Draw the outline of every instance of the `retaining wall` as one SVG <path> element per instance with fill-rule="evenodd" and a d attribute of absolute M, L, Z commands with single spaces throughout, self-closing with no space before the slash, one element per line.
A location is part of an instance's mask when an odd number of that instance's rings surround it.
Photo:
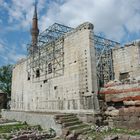
<path fill-rule="evenodd" d="M 61 125 L 56 123 L 55 119 L 54 118 L 55 114 L 39 113 L 23 112 L 14 111 L 2 110 L 1 115 L 2 113 L 2 117 L 10 120 L 16 119 L 15 120 L 24 122 L 25 120 L 28 124 L 33 125 L 40 125 L 43 129 L 47 129 L 51 128 L 55 130 L 57 134 L 58 135 L 60 136 L 62 134 Z"/>

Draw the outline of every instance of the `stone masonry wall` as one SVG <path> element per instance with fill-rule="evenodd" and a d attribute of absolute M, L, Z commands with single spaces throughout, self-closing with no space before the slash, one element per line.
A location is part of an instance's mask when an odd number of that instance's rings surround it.
<path fill-rule="evenodd" d="M 135 129 L 139 130 L 140 128 L 140 107 L 136 107 L 132 106 L 134 107 L 123 108 L 119 109 L 119 114 L 116 116 L 110 118 L 110 120 L 113 120 L 113 126 L 119 128 Z"/>
<path fill-rule="evenodd" d="M 124 73 L 128 72 L 131 79 L 133 78 L 137 78 L 139 77 L 140 79 L 140 41 L 134 41 L 136 42 L 131 42 L 133 43 L 128 44 L 121 48 L 119 47 L 114 48 L 113 53 L 113 63 L 114 67 L 115 79 L 119 79 L 120 77 L 120 73 Z"/>
<path fill-rule="evenodd" d="M 140 87 L 139 79 L 138 81 L 134 80 L 136 81 L 128 81 L 130 82 L 125 81 L 125 83 L 120 81 L 110 81 L 107 85 L 106 83 L 105 87 L 101 90 L 100 95 L 102 95 L 106 104 L 106 106 L 105 117 L 110 126 L 113 127 L 120 128 L 135 129 L 139 130 L 140 128 L 140 90 L 139 85 Z"/>
<path fill-rule="evenodd" d="M 75 28 L 72 32 L 68 33 L 63 37 L 64 39 L 63 46 L 64 50 L 63 55 L 64 53 L 64 71 L 63 75 L 55 77 L 50 79 L 45 76 L 40 77 L 36 78 L 33 70 L 31 74 L 30 80 L 28 80 L 27 65 L 27 59 L 16 65 L 13 71 L 12 84 L 12 102 L 11 109 L 14 110 L 31 111 L 64 112 L 93 112 L 98 109 L 97 90 L 97 85 L 96 68 L 95 51 L 93 39 L 93 25 L 89 23 L 85 23 Z M 54 44 L 58 44 L 59 39 Z M 40 70 L 40 75 L 44 71 Z M 51 73 L 46 76 L 51 77 Z M 46 82 L 43 81 L 46 80 Z"/>
<path fill-rule="evenodd" d="M 43 129 L 47 129 L 51 128 L 55 130 L 58 136 L 59 134 L 59 137 L 62 133 L 62 126 L 56 122 L 55 118 L 55 114 L 51 114 L 39 113 L 24 112 L 16 111 L 2 110 L 2 112 L 1 113 L 3 118 L 11 120 L 15 120 L 23 122 L 26 122 L 31 125 L 40 125 Z"/>
<path fill-rule="evenodd" d="M 105 103 L 106 102 L 113 102 L 128 101 L 126 100 L 132 101 L 130 100 L 134 101 L 132 100 L 136 101 L 134 100 L 140 100 L 140 81 L 131 82 L 127 83 L 123 83 L 119 81 L 119 82 L 112 81 L 110 82 L 104 86 L 105 87 L 101 89 L 100 94 L 103 94 L 104 96 Z"/>

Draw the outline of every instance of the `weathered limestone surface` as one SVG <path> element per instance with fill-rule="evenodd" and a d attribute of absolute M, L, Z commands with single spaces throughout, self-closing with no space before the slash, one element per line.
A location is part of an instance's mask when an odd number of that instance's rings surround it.
<path fill-rule="evenodd" d="M 110 124 L 111 121 L 112 122 L 114 127 L 121 128 L 135 129 L 138 130 L 140 129 L 140 122 L 139 118 L 140 114 L 140 107 L 131 106 L 127 108 L 121 108 L 119 109 L 117 114 L 113 116 L 113 115 L 110 114 L 109 116 L 110 116 L 108 120 Z"/>
<path fill-rule="evenodd" d="M 28 124 L 33 125 L 40 125 L 43 129 L 47 129 L 48 130 L 50 128 L 54 129 L 59 137 L 62 133 L 62 129 L 61 128 L 62 126 L 60 124 L 56 123 L 55 116 L 55 114 L 37 113 L 26 112 L 14 111 L 6 111 L 6 110 L 4 111 L 3 109 L 2 114 L 3 118 L 9 119 L 10 120 L 14 119 L 15 120 L 24 122 L 25 120 Z"/>
<path fill-rule="evenodd" d="M 129 101 L 133 100 L 132 101 L 138 100 L 139 102 L 140 98 L 140 81 L 136 81 L 138 82 L 130 82 L 125 84 L 120 82 L 118 83 L 120 84 L 118 84 L 114 82 L 112 82 L 112 85 L 110 84 L 107 85 L 103 88 L 102 89 L 100 92 L 100 94 L 103 94 L 105 98 L 106 103 L 107 102 L 111 102 L 111 101 L 115 102 L 124 101 L 130 100 Z"/>
<path fill-rule="evenodd" d="M 130 77 L 130 79 L 137 78 L 135 79 L 139 78 L 140 80 L 140 41 L 135 41 L 131 43 L 124 46 L 125 47 L 119 48 L 121 47 L 116 47 L 113 51 L 113 61 L 115 76 L 116 79 L 119 79 L 120 77 L 120 73 L 124 73 L 128 72 Z"/>
<path fill-rule="evenodd" d="M 12 84 L 12 99 L 11 110 L 22 111 L 36 111 L 49 112 L 47 111 L 54 112 L 93 112 L 99 108 L 98 106 L 98 102 L 96 94 L 97 94 L 97 86 L 96 67 L 95 50 L 93 40 L 93 25 L 89 23 L 85 23 L 75 28 L 72 32 L 68 33 L 64 36 L 64 41 L 63 45 L 64 49 L 64 71 L 63 75 L 53 78 L 49 78 L 52 74 L 48 74 L 48 79 L 44 76 L 36 78 L 35 76 L 35 72 L 32 71 L 32 75 L 28 81 L 27 64 L 27 59 L 23 61 L 16 65 L 13 71 Z M 40 76 L 43 72 L 40 69 Z M 47 80 L 47 83 L 42 81 Z M 57 45 L 58 40 L 55 42 Z"/>

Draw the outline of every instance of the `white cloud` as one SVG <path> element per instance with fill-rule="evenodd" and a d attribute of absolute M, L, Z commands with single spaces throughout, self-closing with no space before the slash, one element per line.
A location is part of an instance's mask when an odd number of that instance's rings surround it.
<path fill-rule="evenodd" d="M 41 31 L 46 29 L 47 27 L 55 22 L 61 23 L 70 26 L 75 27 L 80 24 L 86 21 L 92 22 L 94 24 L 96 33 L 101 32 L 103 32 L 108 38 L 113 39 L 119 41 L 126 35 L 126 30 L 130 32 L 131 33 L 139 33 L 140 31 L 140 15 L 139 0 L 105 0 L 55 0 L 51 1 L 47 0 L 38 0 L 39 25 Z M 8 28 L 10 30 L 17 30 L 21 28 L 28 30 L 31 26 L 32 22 L 33 11 L 34 11 L 33 6 L 34 0 L 12 0 L 12 4 L 8 3 L 7 3 L 2 0 L 0 0 L 0 4 L 1 3 L 3 2 L 3 7 L 8 11 L 9 17 L 9 22 L 13 23 L 14 21 L 18 21 L 18 24 Z"/>
<path fill-rule="evenodd" d="M 8 58 L 10 61 L 11 62 L 13 62 L 14 63 L 23 58 L 26 58 L 26 55 L 20 54 L 15 53 L 17 54 L 14 53 L 9 53 Z"/>
<path fill-rule="evenodd" d="M 104 32 L 107 37 L 120 41 L 124 36 L 126 32 L 125 33 L 124 27 L 130 32 L 140 32 L 140 15 L 139 0 L 126 0 L 128 1 L 120 0 L 87 0 L 66 0 L 66 2 L 65 3 L 61 5 L 55 2 L 52 2 L 46 14 L 47 15 L 42 16 L 40 21 L 41 25 L 41 29 L 45 29 L 47 25 L 49 25 L 55 22 L 59 22 L 64 24 L 67 25 L 74 26 L 74 27 L 83 22 L 88 21 L 92 22 L 94 24 L 96 33 L 97 32 Z"/>
<path fill-rule="evenodd" d="M 16 45 L 12 45 L 12 43 L 10 48 L 9 48 L 7 43 L 8 42 L 1 39 L 0 40 L 0 59 L 2 60 L 1 63 L 3 60 L 3 64 L 7 64 L 12 63 L 13 64 L 17 62 L 19 60 L 26 57 L 27 56 L 23 54 L 18 52 L 17 49 Z M 21 45 L 22 47 L 21 48 L 24 52 L 25 47 L 24 49 L 25 45 L 23 45 L 25 44 Z"/>
<path fill-rule="evenodd" d="M 56 22 L 73 27 L 75 27 L 84 22 L 88 21 L 94 24 L 95 33 L 103 32 L 106 37 L 114 40 L 119 41 L 123 38 L 129 38 L 130 33 L 135 33 L 140 35 L 140 5 L 139 7 L 140 0 L 83 0 L 51 0 L 53 1 L 47 0 L 38 0 L 38 9 L 39 27 L 41 31 L 45 30 L 47 27 Z M 16 30 L 24 29 L 29 31 L 32 23 L 32 19 L 34 8 L 33 6 L 34 0 L 12 0 L 9 2 L 3 1 L 5 0 L 0 0 L 0 6 L 6 10 L 8 14 L 8 19 L 10 26 L 6 27 L 6 32 Z M 19 59 L 26 56 L 19 52 L 25 52 L 26 48 L 25 43 L 21 44 L 21 50 L 23 51 L 18 52 L 15 44 L 12 48 L 8 48 L 8 42 L 0 40 L 0 57 L 6 61 L 4 62 L 15 62 Z M 0 18 L 0 23 L 3 22 Z M 129 34 L 126 33 L 126 29 L 127 30 Z M 7 54 L 7 56 L 4 55 Z"/>
<path fill-rule="evenodd" d="M 26 29 L 26 30 L 29 29 L 31 24 L 34 10 L 34 2 L 36 1 L 32 0 L 12 0 L 11 3 L 5 2 L 3 0 L 3 4 L 0 5 L 7 10 L 9 18 L 8 16 L 8 20 L 11 25 L 12 24 L 16 22 L 16 25 L 13 26 L 16 27 L 12 29 L 11 27 L 7 28 L 7 30 L 17 30 L 21 28 Z M 44 7 L 46 0 L 39 0 L 38 3 L 38 11 L 39 11 L 44 8 L 46 7 Z"/>

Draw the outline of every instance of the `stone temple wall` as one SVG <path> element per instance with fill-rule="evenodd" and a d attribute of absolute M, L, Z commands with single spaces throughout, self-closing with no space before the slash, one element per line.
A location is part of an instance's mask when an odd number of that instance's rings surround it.
<path fill-rule="evenodd" d="M 115 79 L 120 79 L 120 75 L 122 74 L 122 76 L 126 74 L 126 77 L 131 79 L 135 78 L 139 78 L 140 80 L 140 41 L 134 41 L 134 42 L 127 44 L 123 47 L 122 48 L 118 47 L 116 47 L 113 51 L 113 63 L 114 67 Z M 127 74 L 128 72 L 128 76 Z"/>
<path fill-rule="evenodd" d="M 53 77 L 51 72 L 46 76 L 41 76 L 35 77 L 36 73 L 32 69 L 29 80 L 28 78 L 27 65 L 27 59 L 24 60 L 16 65 L 13 71 L 12 84 L 12 99 L 11 110 L 22 111 L 26 111 L 59 112 L 89 112 L 93 112 L 98 109 L 97 90 L 96 64 L 95 55 L 95 51 L 93 39 L 93 25 L 89 23 L 84 23 L 76 28 L 71 32 L 67 33 L 63 38 L 63 60 L 64 64 L 63 65 L 63 74 Z M 43 75 L 44 71 L 40 69 L 40 74 L 38 75 Z M 55 44 L 59 44 L 60 39 L 55 41 Z M 47 44 L 46 47 L 47 49 Z"/>
<path fill-rule="evenodd" d="M 126 128 L 133 129 L 140 129 L 140 119 L 139 121 L 140 117 L 140 107 L 136 106 L 138 107 L 130 106 L 132 107 L 124 108 L 119 109 L 119 114 L 118 116 L 113 118 L 114 124 L 116 127 Z"/>
<path fill-rule="evenodd" d="M 47 113 L 49 114 L 43 113 L 27 112 L 14 111 L 6 110 L 2 110 L 1 115 L 2 113 L 2 117 L 7 119 L 10 120 L 15 120 L 23 122 L 26 122 L 31 125 L 40 125 L 43 129 L 47 129 L 51 128 L 55 130 L 58 136 L 59 134 L 59 137 L 62 133 L 62 128 L 61 124 L 58 124 L 54 118 L 55 118 L 55 115 L 50 113 L 51 114 Z"/>

